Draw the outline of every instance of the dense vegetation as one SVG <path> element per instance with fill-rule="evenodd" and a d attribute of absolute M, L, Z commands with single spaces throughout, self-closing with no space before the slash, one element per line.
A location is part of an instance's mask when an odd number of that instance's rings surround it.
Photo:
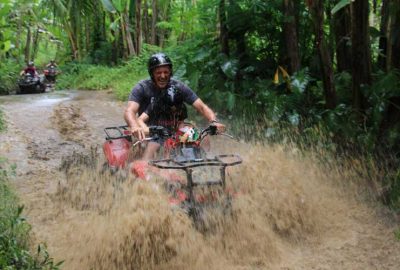
<path fill-rule="evenodd" d="M 305 138 L 311 146 L 324 137 L 324 146 L 341 154 L 362 154 L 380 161 L 391 172 L 383 177 L 382 182 L 385 187 L 384 202 L 399 207 L 400 189 L 399 163 L 400 154 L 400 35 L 398 28 L 400 17 L 400 0 L 309 0 L 305 1 L 283 0 L 262 1 L 258 0 L 188 0 L 176 1 L 154 0 L 58 0 L 14 1 L 6 0 L 0 4 L 0 91 L 7 93 L 15 83 L 18 70 L 31 58 L 40 66 L 52 58 L 65 64 L 58 88 L 112 89 L 120 99 L 125 99 L 131 87 L 137 80 L 146 76 L 146 58 L 153 52 L 162 50 L 169 53 L 175 64 L 174 76 L 186 82 L 222 116 L 248 125 L 240 131 L 247 137 L 265 137 L 272 141 L 281 140 L 283 130 L 295 140 Z"/>

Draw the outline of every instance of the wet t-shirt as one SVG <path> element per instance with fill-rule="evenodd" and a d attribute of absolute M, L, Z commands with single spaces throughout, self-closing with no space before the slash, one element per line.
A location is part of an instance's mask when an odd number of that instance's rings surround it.
<path fill-rule="evenodd" d="M 185 103 L 191 105 L 199 98 L 188 86 L 177 80 L 172 79 L 166 88 L 162 90 L 157 89 L 152 80 L 148 79 L 139 82 L 132 90 L 129 96 L 129 101 L 136 101 L 139 105 L 139 115 L 145 112 L 149 117 L 148 125 L 158 125 L 171 127 L 176 125 L 178 121 L 183 121 L 187 116 L 187 112 Z"/>

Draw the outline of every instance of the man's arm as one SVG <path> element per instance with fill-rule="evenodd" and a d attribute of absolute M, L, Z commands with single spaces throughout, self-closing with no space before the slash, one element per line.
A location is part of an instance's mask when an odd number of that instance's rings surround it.
<path fill-rule="evenodd" d="M 217 126 L 217 128 L 220 132 L 224 132 L 225 130 L 225 125 L 222 124 L 218 122 L 215 114 L 199 97 L 192 105 L 196 110 L 200 113 L 211 123 L 216 126 Z"/>
<path fill-rule="evenodd" d="M 139 110 L 139 103 L 138 103 L 134 101 L 128 101 L 128 105 L 126 109 L 125 108 L 124 118 L 127 124 L 130 128 L 133 135 L 137 137 L 140 140 L 144 140 L 145 136 L 143 128 L 139 123 L 137 116 L 137 114 Z"/>
<path fill-rule="evenodd" d="M 216 120 L 216 117 L 214 112 L 199 98 L 191 105 L 200 113 L 210 122 Z"/>

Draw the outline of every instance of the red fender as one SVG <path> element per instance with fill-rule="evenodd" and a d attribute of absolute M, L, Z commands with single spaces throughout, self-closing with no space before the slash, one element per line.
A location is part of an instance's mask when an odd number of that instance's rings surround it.
<path fill-rule="evenodd" d="M 131 142 L 130 142 L 125 138 L 119 138 L 117 139 L 107 140 L 103 145 L 103 151 L 110 167 L 117 168 L 123 168 L 127 165 L 127 161 L 129 156 L 129 154 L 131 147 Z"/>

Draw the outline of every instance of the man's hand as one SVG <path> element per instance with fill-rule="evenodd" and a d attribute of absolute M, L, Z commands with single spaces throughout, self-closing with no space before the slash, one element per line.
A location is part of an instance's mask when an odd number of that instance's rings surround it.
<path fill-rule="evenodd" d="M 226 128 L 227 127 L 223 124 L 218 122 L 214 122 L 210 125 L 212 125 L 217 127 L 217 133 L 221 133 L 225 132 Z"/>
<path fill-rule="evenodd" d="M 132 127 L 131 130 L 132 136 L 136 137 L 137 139 L 141 141 L 145 139 L 145 131 L 143 127 L 135 126 L 136 127 Z"/>

